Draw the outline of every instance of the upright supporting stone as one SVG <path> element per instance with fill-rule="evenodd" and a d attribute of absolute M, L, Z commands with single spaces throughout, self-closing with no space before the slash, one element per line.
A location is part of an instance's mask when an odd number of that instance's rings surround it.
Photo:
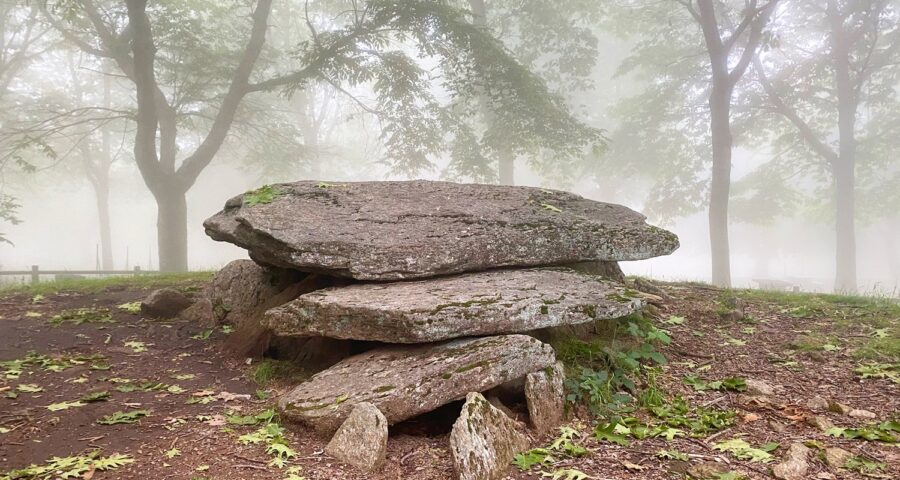
<path fill-rule="evenodd" d="M 356 405 L 350 415 L 337 431 L 325 449 L 326 453 L 339 460 L 354 466 L 366 472 L 376 471 L 382 464 L 386 455 L 386 448 L 388 437 L 388 424 L 386 418 L 372 403 L 363 402 Z"/>
<path fill-rule="evenodd" d="M 516 430 L 516 422 L 494 407 L 480 393 L 468 393 L 460 416 L 454 424 L 450 436 L 451 455 L 459 480 L 497 480 L 503 477 L 515 455 L 527 449 L 530 444 L 526 436 Z"/>
<path fill-rule="evenodd" d="M 565 375 L 564 368 L 561 362 L 557 362 L 544 370 L 528 374 L 526 378 L 525 393 L 527 405 L 532 426 L 540 433 L 545 433 L 559 426 L 563 422 L 565 409 L 564 382 Z"/>

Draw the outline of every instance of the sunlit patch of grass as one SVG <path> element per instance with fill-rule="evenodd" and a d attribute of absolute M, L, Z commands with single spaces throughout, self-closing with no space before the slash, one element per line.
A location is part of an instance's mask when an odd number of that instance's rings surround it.
<path fill-rule="evenodd" d="M 214 271 L 198 271 L 194 272 L 113 276 L 101 278 L 75 279 L 70 279 L 42 282 L 35 284 L 0 286 L 0 296 L 25 293 L 32 295 L 45 295 L 63 292 L 73 292 L 89 294 L 101 292 L 111 287 L 123 287 L 136 289 L 170 287 L 187 291 L 193 291 L 198 289 L 197 283 L 211 280 Z"/>

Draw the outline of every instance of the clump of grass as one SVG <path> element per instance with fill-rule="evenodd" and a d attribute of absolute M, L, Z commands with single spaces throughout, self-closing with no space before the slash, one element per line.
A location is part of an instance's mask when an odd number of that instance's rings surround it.
<path fill-rule="evenodd" d="M 260 386 L 265 386 L 275 382 L 281 382 L 290 383 L 302 381 L 308 378 L 311 375 L 305 370 L 294 362 L 271 359 L 262 359 L 250 373 L 251 378 Z"/>

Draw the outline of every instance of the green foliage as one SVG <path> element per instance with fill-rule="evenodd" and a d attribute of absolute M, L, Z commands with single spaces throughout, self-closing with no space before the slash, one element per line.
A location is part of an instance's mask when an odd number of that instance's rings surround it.
<path fill-rule="evenodd" d="M 289 446 L 287 441 L 284 437 L 284 429 L 276 422 L 274 415 L 270 415 L 265 421 L 269 423 L 251 433 L 239 436 L 238 441 L 243 444 L 262 444 L 266 447 L 265 451 L 272 457 L 270 465 L 282 468 L 286 465 L 286 460 L 296 456 L 296 452 Z"/>
<path fill-rule="evenodd" d="M 21 224 L 21 220 L 17 216 L 16 211 L 20 207 L 15 197 L 0 192 L 0 221 L 13 225 Z M 11 241 L 7 239 L 4 233 L 0 232 L 0 244 L 5 243 L 13 245 Z"/>
<path fill-rule="evenodd" d="M 691 406 L 682 396 L 677 396 L 662 406 L 649 408 L 652 414 L 668 426 L 687 430 L 691 436 L 702 437 L 733 425 L 736 413 L 732 411 L 700 406 Z"/>
<path fill-rule="evenodd" d="M 882 378 L 889 379 L 895 383 L 900 383 L 900 364 L 896 363 L 892 364 L 872 363 L 861 364 L 853 370 L 863 379 L 870 378 Z"/>
<path fill-rule="evenodd" d="M 251 373 L 251 378 L 259 385 L 264 386 L 272 382 L 279 381 L 301 381 L 309 377 L 309 373 L 295 362 L 285 361 L 266 358 L 260 361 Z"/>
<path fill-rule="evenodd" d="M 736 438 L 724 441 L 715 444 L 712 449 L 729 452 L 737 458 L 754 462 L 770 462 L 773 458 L 770 453 L 780 446 L 776 443 L 767 443 L 758 448 L 753 447 L 748 443 L 741 439 Z"/>
<path fill-rule="evenodd" d="M 584 480 L 592 478 L 588 475 L 578 470 L 570 468 L 562 468 L 564 469 L 559 469 L 552 472 L 542 472 L 540 476 L 548 478 L 552 480 Z"/>
<path fill-rule="evenodd" d="M 612 338 L 607 341 L 601 338 L 585 341 L 572 338 L 556 339 L 551 342 L 556 350 L 558 358 L 567 366 L 568 373 L 566 382 L 567 400 L 573 403 L 583 403 L 596 415 L 602 415 L 617 410 L 630 401 L 638 392 L 634 378 L 641 375 L 641 365 L 649 363 L 666 364 L 666 359 L 655 349 L 655 344 L 668 344 L 671 340 L 667 333 L 651 324 L 638 313 L 618 320 Z"/>
<path fill-rule="evenodd" d="M 54 412 L 58 411 L 67 410 L 71 408 L 81 407 L 87 404 L 80 401 L 64 401 L 62 402 L 54 403 L 47 406 L 47 410 Z"/>
<path fill-rule="evenodd" d="M 78 308 L 64 311 L 54 316 L 50 319 L 50 324 L 54 326 L 59 326 L 65 323 L 73 325 L 81 325 L 87 323 L 114 323 L 110 311 L 104 308 Z"/>
<path fill-rule="evenodd" d="M 272 422 L 275 417 L 275 413 L 273 409 L 268 409 L 256 414 L 243 416 L 235 414 L 226 414 L 225 418 L 228 423 L 234 425 L 256 425 L 260 423 L 267 423 Z"/>
<path fill-rule="evenodd" d="M 105 401 L 109 399 L 110 395 L 108 391 L 93 391 L 95 392 L 90 392 L 81 397 L 79 401 L 87 403 L 99 402 L 100 401 Z"/>
<path fill-rule="evenodd" d="M 848 458 L 844 463 L 843 468 L 868 476 L 872 474 L 875 474 L 886 471 L 887 467 L 885 464 L 864 458 L 859 456 L 853 455 Z"/>
<path fill-rule="evenodd" d="M 104 355 L 93 355 L 87 356 L 83 355 L 75 356 L 63 356 L 51 357 L 33 352 L 28 352 L 25 357 L 9 360 L 0 361 L 0 368 L 3 369 L 5 378 L 13 380 L 18 378 L 24 373 L 28 367 L 40 368 L 46 371 L 57 373 L 77 365 L 81 365 L 105 359 Z"/>
<path fill-rule="evenodd" d="M 746 380 L 740 377 L 729 377 L 721 380 L 706 382 L 695 375 L 685 375 L 682 380 L 686 385 L 690 386 L 696 391 L 704 391 L 708 390 L 741 392 L 747 390 Z"/>
<path fill-rule="evenodd" d="M 549 90 L 545 82 L 517 60 L 507 47 L 486 29 L 473 24 L 470 15 L 450 2 L 418 0 L 368 0 L 357 10 L 343 11 L 331 19 L 332 28 L 300 43 L 295 54 L 298 64 L 310 67 L 287 90 L 305 88 L 311 78 L 328 78 L 347 87 L 371 85 L 374 92 L 374 104 L 371 109 L 382 123 L 381 139 L 386 148 L 385 160 L 395 171 L 413 175 L 434 168 L 433 158 L 449 152 L 449 175 L 493 179 L 491 164 L 502 154 L 528 155 L 547 163 L 580 159 L 589 149 L 603 146 L 604 138 L 600 131 L 585 125 L 570 114 L 562 98 Z M 485 131 L 478 131 L 473 121 L 484 111 L 488 111 L 491 119 Z M 439 77 L 444 94 L 440 99 L 433 93 L 431 78 Z M 417 60 L 427 58 L 435 59 L 435 69 L 424 70 Z M 398 41 L 413 48 L 387 49 Z M 415 52 L 417 59 L 407 52 Z"/>
<path fill-rule="evenodd" d="M 900 433 L 900 421 L 892 420 L 858 428 L 849 428 L 835 427 L 828 430 L 826 434 L 830 436 L 847 438 L 848 439 L 860 439 L 868 441 L 878 441 L 888 443 L 898 443 L 898 433 Z"/>
<path fill-rule="evenodd" d="M 150 415 L 151 411 L 142 409 L 140 410 L 134 410 L 126 412 L 118 411 L 97 420 L 97 424 L 104 425 L 127 424 L 136 423 L 139 419 Z"/>
<path fill-rule="evenodd" d="M 677 450 L 661 450 L 656 453 L 656 455 L 658 458 L 670 460 L 689 461 L 689 456 L 686 454 Z"/>
<path fill-rule="evenodd" d="M 86 473 L 94 471 L 109 471 L 134 462 L 133 458 L 127 455 L 115 454 L 102 458 L 100 450 L 96 450 L 86 455 L 69 457 L 53 457 L 42 465 L 33 464 L 22 469 L 14 470 L 0 474 L 0 480 L 49 480 L 59 478 L 82 478 Z"/>
<path fill-rule="evenodd" d="M 243 196 L 243 201 L 246 206 L 252 207 L 261 204 L 269 204 L 284 193 L 282 191 L 278 186 L 266 185 L 255 190 L 247 192 Z"/>
<path fill-rule="evenodd" d="M 131 314 L 139 314 L 141 311 L 141 301 L 130 302 L 121 304 L 117 306 L 117 308 Z"/>

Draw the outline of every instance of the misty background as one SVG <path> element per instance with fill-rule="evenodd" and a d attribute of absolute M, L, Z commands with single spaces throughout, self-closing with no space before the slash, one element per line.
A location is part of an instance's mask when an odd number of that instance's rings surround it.
<path fill-rule="evenodd" d="M 179 136 L 172 142 L 174 165 L 184 165 L 221 125 L 217 124 L 256 25 L 265 25 L 265 40 L 220 146 L 186 191 L 187 267 L 193 270 L 215 269 L 246 254 L 242 249 L 206 238 L 201 224 L 235 195 L 272 183 L 311 179 L 339 182 L 414 178 L 513 184 L 570 190 L 591 199 L 628 205 L 679 236 L 682 247 L 669 257 L 621 264 L 625 273 L 667 280 L 695 280 L 742 287 L 759 287 L 759 280 L 777 280 L 811 291 L 841 290 L 899 296 L 900 273 L 900 2 L 891 0 L 671 1 L 510 0 L 498 1 L 275 1 L 263 22 L 253 22 L 263 2 L 192 0 L 151 2 L 144 7 L 156 47 L 155 80 L 173 112 Z M 130 26 L 139 2 L 28 3 L 1 0 L 3 41 L 0 74 L 1 219 L 0 270 L 53 269 L 160 269 L 159 190 L 152 192 L 136 163 L 140 116 L 140 57 L 127 56 L 140 37 Z M 359 38 L 327 68 L 316 63 L 334 36 L 355 34 L 390 2 L 398 11 L 384 38 Z M 711 242 L 723 245 L 714 214 L 713 171 L 726 163 L 726 273 L 711 255 Z M 730 160 L 711 137 L 723 123 L 712 98 L 727 89 Z M 837 190 L 850 168 L 852 249 L 837 219 L 848 213 Z M 502 62 L 480 50 L 509 56 L 541 82 L 527 83 L 514 67 L 486 68 Z M 165 164 L 164 122 L 158 122 L 156 162 Z M 848 278 L 846 259 L 856 257 L 852 282 L 834 281 Z M 514 119 L 550 111 L 532 124 Z M 731 86 L 716 78 L 715 68 L 723 68 Z M 434 52 L 422 47 L 430 42 L 448 45 Z M 298 81 L 311 64 L 320 70 Z M 466 23 L 486 35 L 473 36 Z M 503 47 L 497 53 L 478 44 Z"/>

